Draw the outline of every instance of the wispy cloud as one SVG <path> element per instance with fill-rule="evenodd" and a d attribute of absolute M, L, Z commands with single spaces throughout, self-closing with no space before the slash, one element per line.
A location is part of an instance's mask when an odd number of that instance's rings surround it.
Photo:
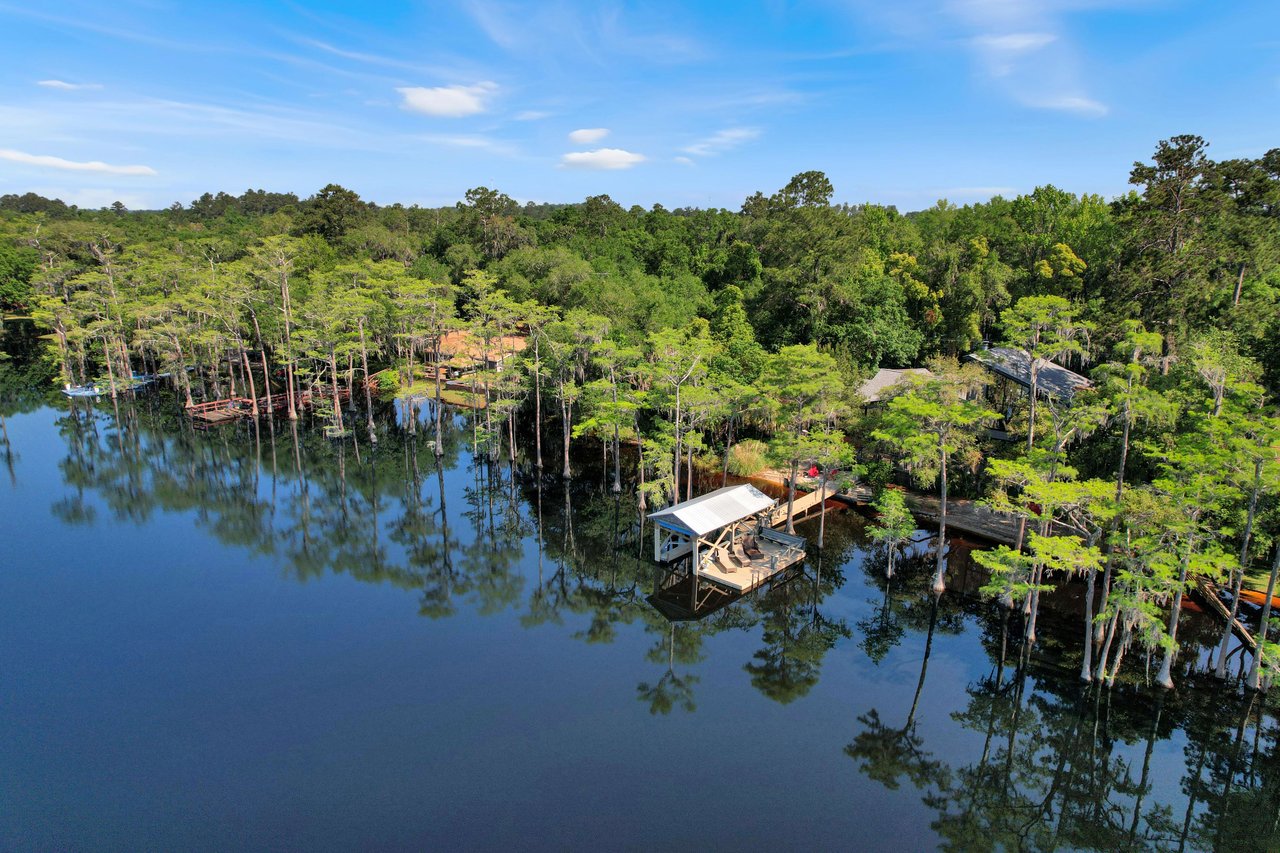
<path fill-rule="evenodd" d="M 592 144 L 600 141 L 609 135 L 610 131 L 606 128 L 587 128 L 574 130 L 568 134 L 569 140 L 576 144 Z"/>
<path fill-rule="evenodd" d="M 102 84 L 94 83 L 73 83 L 57 79 L 49 79 L 37 81 L 36 85 L 47 88 L 67 91 L 90 90 L 97 90 L 103 88 Z"/>
<path fill-rule="evenodd" d="M 1107 6 L 1127 4 L 1132 0 L 942 0 L 905 0 L 890 4 L 869 0 L 853 0 L 861 12 L 919 51 L 962 45 L 971 54 L 979 78 L 1014 102 L 1030 108 L 1056 110 L 1087 117 L 1104 116 L 1108 110 L 1104 102 L 1089 93 L 1083 69 L 1088 67 L 1080 58 L 1081 49 L 1064 21 L 1069 14 Z"/>
<path fill-rule="evenodd" d="M 505 157 L 514 157 L 520 153 L 518 148 L 512 144 L 481 135 L 425 135 L 417 137 L 431 144 L 460 148 L 467 148 L 483 150 L 493 154 Z"/>
<path fill-rule="evenodd" d="M 107 174 L 134 176 L 150 176 L 158 174 L 153 168 L 143 165 L 114 165 L 99 161 L 73 161 L 49 155 L 37 155 L 10 149 L 0 149 L 0 159 L 32 166 L 70 171 L 92 172 Z"/>
<path fill-rule="evenodd" d="M 616 170 L 629 169 L 646 160 L 645 155 L 614 148 L 603 148 L 590 151 L 565 153 L 561 159 L 561 167 L 570 168 L 596 170 Z"/>
<path fill-rule="evenodd" d="M 1109 112 L 1109 108 L 1104 104 L 1096 100 L 1083 96 L 1063 95 L 1029 103 L 1031 106 L 1074 113 L 1084 116 L 1097 117 L 1104 116 Z"/>
<path fill-rule="evenodd" d="M 420 64 L 386 56 L 345 49 L 317 39 L 305 38 L 297 38 L 298 43 L 335 56 L 353 61 L 376 66 L 410 71 L 418 73 L 438 73 L 440 69 L 432 68 Z"/>
<path fill-rule="evenodd" d="M 709 156 L 728 151 L 760 136 L 760 130 L 755 128 L 740 127 L 721 130 L 710 136 L 684 147 L 683 152 L 697 156 Z"/>
<path fill-rule="evenodd" d="M 670 22 L 670 9 L 660 13 L 646 13 L 643 8 L 624 8 L 614 4 L 581 4 L 549 1 L 530 6 L 491 0 L 467 0 L 465 9 L 479 30 L 499 47 L 511 52 L 555 55 L 559 59 L 570 57 L 601 65 L 613 66 L 618 56 L 637 57 L 649 64 L 668 64 L 688 62 L 705 56 L 702 47 Z"/>
<path fill-rule="evenodd" d="M 536 110 L 525 110 L 516 114 L 513 118 L 517 121 L 536 121 L 545 119 L 550 117 L 554 114 L 548 111 Z"/>
<path fill-rule="evenodd" d="M 407 110 L 437 117 L 457 118 L 482 113 L 488 109 L 488 101 L 499 89 L 494 82 L 485 81 L 469 86 L 460 85 L 441 87 L 399 87 L 395 89 L 403 96 L 402 107 Z"/>
<path fill-rule="evenodd" d="M 1026 54 L 1037 51 L 1057 41 L 1057 36 L 1051 33 L 1035 32 L 1024 33 L 986 34 L 973 37 L 971 44 L 992 76 L 1001 77 L 1013 72 L 1016 61 Z"/>
<path fill-rule="evenodd" d="M 695 165 L 695 161 L 688 157 L 684 156 L 677 156 L 673 158 L 675 162 L 684 165 L 688 165 L 690 166 Z"/>

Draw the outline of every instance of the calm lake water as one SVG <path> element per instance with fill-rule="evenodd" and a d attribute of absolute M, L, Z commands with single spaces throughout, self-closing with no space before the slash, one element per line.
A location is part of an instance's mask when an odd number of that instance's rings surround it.
<path fill-rule="evenodd" d="M 528 848 L 1081 849 L 1274 849 L 1280 842 L 1280 728 L 1271 709 L 1186 674 L 1168 697 L 1143 686 L 1141 653 L 1132 652 L 1132 681 L 1105 692 L 1078 684 L 1078 621 L 1070 594 L 1059 596 L 1030 657 L 1020 654 L 1017 618 L 962 591 L 975 586 L 962 542 L 952 542 L 952 590 L 934 602 L 926 542 L 886 587 L 883 556 L 867 546 L 860 515 L 830 515 L 826 551 L 811 547 L 803 576 L 693 622 L 670 623 L 647 602 L 656 578 L 633 497 L 613 498 L 590 448 L 573 483 L 472 459 L 468 420 L 454 416 L 442 465 L 389 405 L 380 415 L 378 444 L 328 441 L 310 424 L 192 430 L 167 392 L 89 406 L 15 392 L 9 366 L 0 477 L 0 849 L 136 850 Z"/>

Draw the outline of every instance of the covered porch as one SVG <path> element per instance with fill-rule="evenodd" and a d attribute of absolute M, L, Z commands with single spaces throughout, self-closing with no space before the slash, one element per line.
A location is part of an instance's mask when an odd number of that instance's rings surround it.
<path fill-rule="evenodd" d="M 687 572 L 673 571 L 664 582 L 663 587 L 688 586 L 693 610 L 697 610 L 700 583 L 708 581 L 721 593 L 740 594 L 751 591 L 804 559 L 804 539 L 772 530 L 769 526 L 776 501 L 750 484 L 726 487 L 650 514 L 648 518 L 654 522 L 654 559 L 667 565 L 688 563 Z"/>

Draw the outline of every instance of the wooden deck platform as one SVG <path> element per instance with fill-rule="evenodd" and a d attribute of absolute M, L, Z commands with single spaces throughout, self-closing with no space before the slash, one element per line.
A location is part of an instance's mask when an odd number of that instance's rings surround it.
<path fill-rule="evenodd" d="M 716 553 L 704 555 L 699 570 L 699 579 L 713 582 L 739 594 L 749 592 L 804 559 L 805 552 L 799 543 L 803 541 L 797 538 L 795 542 L 778 541 L 786 535 L 768 531 L 760 535 L 758 543 L 762 556 L 749 560 L 746 565 L 735 565 L 733 561 L 725 557 L 718 558 Z"/>
<path fill-rule="evenodd" d="M 250 398 L 233 397 L 207 401 L 190 406 L 185 409 L 195 425 L 202 427 L 207 427 L 219 425 L 251 416 L 253 402 Z"/>

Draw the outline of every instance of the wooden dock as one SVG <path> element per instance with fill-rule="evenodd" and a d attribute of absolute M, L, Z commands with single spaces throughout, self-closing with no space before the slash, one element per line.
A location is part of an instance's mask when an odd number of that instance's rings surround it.
<path fill-rule="evenodd" d="M 186 412 L 198 427 L 205 428 L 228 423 L 253 416 L 255 400 L 245 397 L 229 397 L 206 401 L 186 407 Z M 294 403 L 298 411 L 308 409 L 318 402 L 332 401 L 334 394 L 333 389 L 323 386 L 318 387 L 297 393 Z M 288 410 L 288 395 L 273 392 L 269 407 L 265 396 L 256 400 L 259 417 L 270 414 L 281 415 Z M 337 396 L 340 403 L 350 401 L 350 389 L 339 386 Z"/>
<path fill-rule="evenodd" d="M 802 493 L 798 490 L 791 509 L 794 523 L 798 523 L 820 509 L 822 494 L 818 491 Z M 775 528 L 785 524 L 787 519 L 788 511 L 786 497 L 780 499 L 769 520 L 769 526 Z M 836 496 L 833 490 L 828 489 L 826 496 L 827 500 L 833 500 Z"/>
<path fill-rule="evenodd" d="M 757 539 L 759 555 L 745 560 L 732 558 L 726 546 L 701 555 L 698 573 L 699 578 L 716 583 L 734 592 L 745 594 L 804 559 L 803 539 L 771 530 L 762 530 Z"/>
<path fill-rule="evenodd" d="M 649 601 L 670 619 L 698 619 L 761 587 L 782 582 L 795 574 L 806 555 L 804 538 L 772 529 L 786 521 L 787 509 L 752 486 L 729 486 L 654 513 L 654 559 L 665 567 Z M 791 508 L 794 518 L 821 506 L 819 494 L 798 495 Z"/>
<path fill-rule="evenodd" d="M 207 401 L 187 407 L 186 411 L 196 425 L 205 428 L 230 422 L 252 416 L 253 399 L 238 397 L 231 397 Z"/>
<path fill-rule="evenodd" d="M 948 501 L 947 514 L 948 533 L 964 534 L 999 544 L 1013 545 L 1017 541 L 1018 519 L 1011 514 L 995 512 L 972 500 L 953 498 Z M 940 502 L 936 496 L 903 489 L 902 493 L 908 508 L 918 520 L 936 525 L 940 517 Z M 876 498 L 873 490 L 863 485 L 838 492 L 829 486 L 826 499 L 854 506 L 866 506 Z M 815 479 L 800 477 L 797 481 L 796 507 L 805 499 L 804 507 L 809 514 L 818 504 Z M 787 477 L 781 472 L 769 470 L 746 479 L 775 488 L 787 489 Z M 779 504 L 781 517 L 785 521 L 785 490 Z M 808 516 L 796 510 L 796 520 Z M 800 489 L 809 489 L 802 495 Z"/>

